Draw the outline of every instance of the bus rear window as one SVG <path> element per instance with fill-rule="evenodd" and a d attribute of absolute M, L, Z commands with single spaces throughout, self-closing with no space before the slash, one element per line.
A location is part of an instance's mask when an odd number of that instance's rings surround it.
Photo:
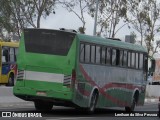
<path fill-rule="evenodd" d="M 67 55 L 72 43 L 74 39 L 75 35 L 74 33 L 70 33 L 62 31 L 51 30 L 39 29 L 26 29 L 24 30 L 24 34 L 25 46 L 26 52 L 38 53 L 43 54 L 48 54 L 59 55 L 66 56 Z"/>

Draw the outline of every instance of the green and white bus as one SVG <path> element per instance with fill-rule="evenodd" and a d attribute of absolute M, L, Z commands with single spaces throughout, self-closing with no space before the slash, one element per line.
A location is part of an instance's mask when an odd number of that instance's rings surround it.
<path fill-rule="evenodd" d="M 38 110 L 52 110 L 53 105 L 58 106 L 71 106 L 77 108 L 84 108 L 90 113 L 94 112 L 95 108 L 114 107 L 124 107 L 128 111 L 133 111 L 136 104 L 137 105 L 143 105 L 144 103 L 146 84 L 147 74 L 147 70 L 148 66 L 146 61 L 148 61 L 147 50 L 141 46 L 123 42 L 112 39 L 109 39 L 70 32 L 63 30 L 35 29 L 24 29 L 21 37 L 19 51 L 17 60 L 18 64 L 18 72 L 16 85 L 14 87 L 14 95 L 22 99 L 29 101 L 34 101 L 35 107 Z"/>

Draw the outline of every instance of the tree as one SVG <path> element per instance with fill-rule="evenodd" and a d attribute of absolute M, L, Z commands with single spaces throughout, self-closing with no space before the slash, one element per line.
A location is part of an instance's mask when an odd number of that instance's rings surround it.
<path fill-rule="evenodd" d="M 91 3 L 87 0 L 58 0 L 61 5 L 70 12 L 74 13 L 79 19 L 82 23 L 82 26 L 78 28 L 78 31 L 83 34 L 85 34 L 85 30 L 86 30 L 85 26 L 86 24 L 85 20 L 84 13 L 87 12 L 88 8 L 89 7 Z"/>
<path fill-rule="evenodd" d="M 151 50 L 153 53 L 153 48 L 154 48 L 153 44 L 155 39 L 155 36 L 159 33 L 160 27 L 158 23 L 159 22 L 160 14 L 160 4 L 156 1 L 158 0 L 138 0 L 140 1 L 134 0 L 130 0 L 129 2 L 128 0 L 128 5 L 127 5 L 129 10 L 130 16 L 128 16 L 128 20 L 135 30 L 139 32 L 141 37 L 141 46 L 143 42 L 144 41 L 148 49 L 148 54 Z"/>
<path fill-rule="evenodd" d="M 0 10 L 2 21 L 0 21 L 0 24 L 3 24 L 3 22 L 6 22 L 6 25 L 2 27 L 5 28 L 8 32 L 12 32 L 15 33 L 19 36 L 20 36 L 21 30 L 24 28 L 29 27 L 40 28 L 40 21 L 42 16 L 45 18 L 51 14 L 49 13 L 55 13 L 54 9 L 55 1 L 55 0 L 19 0 L 1 0 L 0 2 L 2 6 L 1 6 Z M 7 22 L 6 20 L 7 18 Z M 8 26 L 10 27 L 7 27 Z"/>
<path fill-rule="evenodd" d="M 159 52 L 158 51 L 158 48 L 160 48 L 160 40 L 157 40 L 156 42 L 155 49 L 154 47 L 153 52 L 151 56 L 153 57 L 155 53 Z"/>
<path fill-rule="evenodd" d="M 37 0 L 39 1 L 35 0 L 28 0 L 30 1 L 26 2 L 26 4 L 28 7 L 27 6 L 27 11 L 25 11 L 25 15 L 23 15 L 27 18 L 29 18 L 28 21 L 30 21 L 31 25 L 33 25 L 33 27 L 41 28 L 40 27 L 40 21 L 42 16 L 45 18 L 51 14 L 49 13 L 53 13 L 55 14 L 54 6 L 55 4 L 55 0 Z M 37 23 L 36 27 L 33 22 L 34 21 L 33 18 L 35 18 L 37 22 Z M 29 11 L 29 14 L 26 13 Z"/>
<path fill-rule="evenodd" d="M 140 33 L 141 38 L 140 42 L 142 46 L 142 41 L 143 41 L 145 26 L 144 28 L 145 14 L 146 14 L 141 7 L 142 5 L 141 1 L 137 0 L 131 0 L 127 2 L 128 12 L 129 14 L 126 18 L 126 22 L 130 23 L 135 30 L 139 33 Z"/>
<path fill-rule="evenodd" d="M 10 32 L 14 29 L 12 27 L 10 23 L 9 25 L 10 19 L 10 13 L 11 9 L 10 11 L 9 1 L 5 0 L 1 0 L 0 3 L 1 7 L 0 8 L 0 36 L 2 39 L 6 39 L 5 38 L 4 32 L 8 32 L 6 31 Z"/>
<path fill-rule="evenodd" d="M 126 6 L 126 2 L 128 1 L 124 0 L 100 0 L 99 3 L 99 7 L 98 20 L 98 24 L 100 27 L 100 31 L 99 29 L 98 35 L 101 35 L 103 33 L 106 35 L 104 36 L 111 37 L 115 37 L 116 33 L 125 25 L 122 25 L 122 26 L 118 28 L 117 25 L 119 24 L 120 20 L 122 20 L 126 15 L 127 11 Z M 95 13 L 95 8 L 90 10 L 90 14 L 93 18 Z M 90 0 L 92 1 L 94 0 Z"/>

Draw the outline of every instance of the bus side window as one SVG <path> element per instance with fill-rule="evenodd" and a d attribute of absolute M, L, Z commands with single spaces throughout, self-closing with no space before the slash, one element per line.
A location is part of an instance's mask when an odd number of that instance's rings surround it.
<path fill-rule="evenodd" d="M 107 52 L 106 55 L 107 53 L 106 58 L 107 56 L 106 60 L 106 64 L 110 65 L 111 63 L 111 48 L 107 48 Z"/>
<path fill-rule="evenodd" d="M 100 64 L 100 46 L 96 46 L 96 63 L 99 64 Z"/>
<path fill-rule="evenodd" d="M 90 61 L 90 45 L 85 45 L 85 63 L 89 63 Z"/>
<path fill-rule="evenodd" d="M 126 68 L 127 64 L 127 51 L 125 49 L 123 57 L 123 66 L 125 66 Z"/>
<path fill-rule="evenodd" d="M 91 63 L 95 63 L 95 46 L 91 46 Z"/>
<path fill-rule="evenodd" d="M 120 51 L 119 64 L 121 66 L 123 66 L 123 50 L 120 50 Z"/>
<path fill-rule="evenodd" d="M 14 48 L 10 48 L 9 57 L 10 58 L 10 62 L 15 62 L 15 59 Z"/>
<path fill-rule="evenodd" d="M 141 52 L 139 55 L 139 69 L 143 69 L 143 54 Z"/>
<path fill-rule="evenodd" d="M 131 67 L 134 68 L 135 68 L 135 53 L 133 51 L 131 54 Z"/>
<path fill-rule="evenodd" d="M 102 64 L 106 64 L 106 49 L 107 48 L 103 47 L 102 48 L 101 60 Z"/>
<path fill-rule="evenodd" d="M 112 65 L 116 65 L 116 56 L 117 52 L 116 54 L 116 49 L 112 49 Z"/>
<path fill-rule="evenodd" d="M 7 48 L 4 48 L 3 51 L 2 62 L 4 63 L 5 62 L 9 62 L 9 52 Z"/>
<path fill-rule="evenodd" d="M 139 53 L 136 53 L 136 69 L 140 68 L 139 67 Z"/>
<path fill-rule="evenodd" d="M 119 66 L 120 64 L 120 50 L 117 49 L 116 52 L 116 65 Z"/>
<path fill-rule="evenodd" d="M 85 45 L 84 44 L 80 44 L 80 62 L 84 62 L 85 49 Z"/>
<path fill-rule="evenodd" d="M 128 67 L 131 67 L 131 54 L 132 53 L 128 52 Z"/>
<path fill-rule="evenodd" d="M 17 61 L 17 58 L 18 48 L 14 48 L 15 57 L 14 55 L 15 58 L 15 61 Z"/>

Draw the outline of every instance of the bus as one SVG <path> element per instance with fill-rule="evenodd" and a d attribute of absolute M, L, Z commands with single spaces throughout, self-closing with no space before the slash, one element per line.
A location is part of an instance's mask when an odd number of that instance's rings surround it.
<path fill-rule="evenodd" d="M 17 72 L 17 68 L 16 59 L 17 59 L 16 57 L 18 49 L 19 43 L 17 42 L 2 42 L 1 40 L 0 45 L 0 84 L 4 84 L 8 86 L 12 86 L 14 85 Z"/>
<path fill-rule="evenodd" d="M 58 106 L 69 106 L 77 108 L 81 108 L 85 110 L 89 113 L 93 113 L 96 108 L 113 107 L 124 107 L 126 111 L 130 112 L 133 111 L 136 105 L 143 105 L 144 103 L 146 85 L 148 66 L 148 59 L 147 50 L 141 46 L 112 39 L 98 37 L 81 34 L 75 32 L 64 30 L 38 29 L 29 28 L 24 30 L 21 37 L 19 50 L 17 62 L 18 66 L 18 72 L 16 84 L 13 90 L 14 95 L 24 100 L 33 101 L 36 110 L 52 110 L 53 105 Z"/>

